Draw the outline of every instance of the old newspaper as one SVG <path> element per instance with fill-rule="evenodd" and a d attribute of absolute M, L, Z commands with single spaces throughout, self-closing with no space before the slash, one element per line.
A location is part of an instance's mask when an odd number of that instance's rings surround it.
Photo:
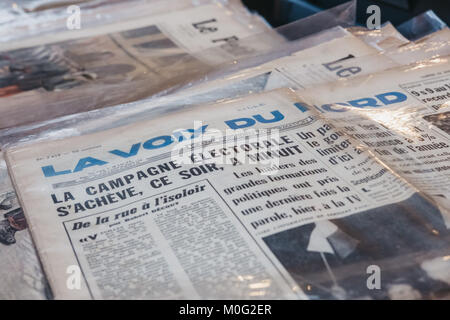
<path fill-rule="evenodd" d="M 15 192 L 11 184 L 9 176 L 6 169 L 6 164 L 4 160 L 0 158 L 0 280 L 2 284 L 0 292 L 0 299 L 44 299 L 51 296 L 50 291 L 39 261 L 37 253 L 30 235 L 27 229 L 27 223 L 23 211 L 20 206 Z"/>
<path fill-rule="evenodd" d="M 338 83 L 333 83 L 299 93 L 304 100 L 316 108 L 348 134 L 356 138 L 362 145 L 370 150 L 393 170 L 421 190 L 432 196 L 447 212 L 447 220 L 450 209 L 450 171 L 449 134 L 450 70 L 447 57 L 436 58 L 436 64 L 424 62 L 408 67 L 401 67 L 360 78 Z"/>
<path fill-rule="evenodd" d="M 36 46 L 31 46 L 32 41 L 23 41 L 2 46 L 0 56 L 0 128 L 49 119 L 64 115 L 136 100 L 162 91 L 205 72 L 210 69 L 212 65 L 224 62 L 234 58 L 234 54 L 243 55 L 259 50 L 263 51 L 275 43 L 269 28 L 259 17 L 215 3 L 202 5 L 178 11 L 123 21 L 98 27 L 53 34 L 40 38 Z M 247 46 L 239 40 L 261 33 L 267 35 L 264 41 L 254 41 Z"/>
<path fill-rule="evenodd" d="M 189 97 L 199 101 L 204 97 L 209 100 L 236 96 L 248 93 L 287 87 L 296 88 L 297 90 L 310 88 L 317 85 L 343 80 L 378 72 L 403 65 L 419 62 L 427 59 L 436 60 L 440 57 L 450 55 L 450 29 L 443 29 L 417 42 L 405 44 L 399 47 L 391 47 L 380 52 L 369 46 L 358 38 L 351 35 L 346 36 L 297 52 L 290 56 L 277 59 L 253 68 L 249 68 L 227 76 L 217 80 L 194 86 L 180 93 L 184 98 Z"/>
<path fill-rule="evenodd" d="M 427 196 L 343 132 L 337 129 L 318 111 L 301 102 L 296 94 L 287 88 L 181 112 L 152 121 L 145 121 L 89 135 L 9 149 L 6 153 L 8 166 L 51 286 L 56 298 L 132 299 L 158 298 L 397 298 L 406 292 L 417 298 L 435 296 L 448 291 L 449 284 L 442 279 L 442 257 L 448 254 L 448 233 L 441 212 Z M 384 274 L 381 290 L 371 290 L 367 283 L 367 269 L 372 266 L 379 267 Z"/>

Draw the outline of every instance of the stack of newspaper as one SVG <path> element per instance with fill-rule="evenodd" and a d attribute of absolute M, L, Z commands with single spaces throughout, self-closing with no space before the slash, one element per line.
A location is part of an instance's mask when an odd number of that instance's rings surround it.
<path fill-rule="evenodd" d="M 133 0 L 126 5 L 121 1 L 84 1 L 79 8 L 88 12 L 88 23 L 79 30 L 64 30 L 60 24 L 65 16 L 58 10 L 68 4 L 57 3 L 47 14 L 56 18 L 37 35 L 34 28 L 42 24 L 41 17 L 29 17 L 30 26 L 15 25 L 20 35 L 0 44 L 0 143 L 0 211 L 0 298 L 15 299 L 450 299 L 450 30 L 437 20 L 430 29 L 408 30 L 418 40 L 410 41 L 388 23 L 375 31 L 353 26 L 355 3 L 350 3 L 274 30 L 261 17 L 249 12 L 239 1 Z M 410 27 L 437 16 L 427 13 L 408 22 Z M 47 11 L 44 1 L 30 1 L 40 10 Z"/>

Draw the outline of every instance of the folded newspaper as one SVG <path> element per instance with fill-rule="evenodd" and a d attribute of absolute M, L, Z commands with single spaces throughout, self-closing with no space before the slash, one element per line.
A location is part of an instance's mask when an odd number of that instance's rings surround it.
<path fill-rule="evenodd" d="M 263 51 L 276 43 L 276 38 L 262 19 L 234 6 L 226 6 L 210 1 L 209 3 L 169 13 L 147 16 L 93 28 L 83 28 L 7 44 L 0 55 L 0 128 L 49 119 L 64 115 L 136 100 L 154 94 L 209 70 L 212 65 L 224 62 L 257 49 Z M 248 48 L 238 40 L 257 34 L 266 34 L 265 41 L 251 43 Z"/>
<path fill-rule="evenodd" d="M 441 298 L 449 292 L 450 284 L 446 277 L 449 233 L 442 212 L 430 197 L 341 130 L 314 108 L 308 106 L 290 89 L 280 89 L 173 114 L 153 121 L 145 121 L 89 135 L 13 148 L 6 151 L 7 162 L 47 276 L 56 298 L 130 299 L 149 298 L 202 298 L 206 299 L 245 298 L 398 298 L 404 295 L 415 298 Z M 380 290 L 369 290 L 367 270 L 376 267 L 383 273 Z M 74 270 L 78 270 L 79 282 L 73 277 Z"/>
<path fill-rule="evenodd" d="M 450 77 L 449 56 L 437 58 L 437 64 L 422 62 L 413 66 L 401 67 L 370 75 L 369 77 L 352 79 L 348 81 L 332 83 L 312 89 L 299 92 L 304 101 L 314 106 L 343 131 L 352 136 L 399 175 L 406 179 L 416 187 L 434 197 L 435 201 L 441 205 L 447 213 L 447 223 L 450 227 L 450 153 L 448 152 L 450 136 L 448 128 L 450 100 Z"/>
<path fill-rule="evenodd" d="M 371 47 L 359 38 L 351 35 L 344 36 L 295 53 L 291 56 L 280 58 L 252 68 L 245 69 L 222 78 L 197 85 L 181 92 L 183 99 L 192 96 L 197 100 L 201 97 L 209 97 L 209 100 L 221 98 L 227 98 L 248 93 L 286 87 L 305 89 L 313 86 L 370 74 L 403 65 L 424 61 L 438 61 L 439 58 L 450 54 L 450 30 L 446 28 L 432 34 L 417 42 L 407 43 L 397 47 L 390 47 L 385 50 L 379 51 Z M 376 33 L 380 36 L 384 34 Z"/>
<path fill-rule="evenodd" d="M 173 94 L 155 99 L 147 99 L 131 104 L 126 104 L 76 115 L 63 117 L 30 125 L 7 129 L 0 132 L 0 144 L 7 145 L 19 140 L 51 139 L 59 129 L 58 136 L 78 135 L 98 131 L 144 119 L 150 119 L 165 113 L 195 105 L 223 99 L 227 99 L 261 91 L 285 87 L 304 89 L 338 80 L 344 80 L 361 75 L 365 75 L 403 65 L 402 60 L 407 64 L 416 59 L 420 61 L 425 60 L 439 62 L 437 58 L 450 54 L 450 34 L 447 28 L 417 42 L 380 52 L 370 47 L 341 28 L 333 28 L 314 36 L 315 45 L 294 53 L 291 57 L 285 57 L 231 74 L 220 74 L 207 77 L 215 79 L 183 89 Z M 384 39 L 385 33 L 377 32 L 377 36 Z M 390 54 L 395 55 L 395 59 L 390 59 Z M 301 39 L 306 42 L 311 39 Z M 368 41 L 372 45 L 374 41 Z"/>
<path fill-rule="evenodd" d="M 0 215 L 0 280 L 2 284 L 0 292 L 0 300 L 25 299 L 41 299 L 50 298 L 51 294 L 33 243 L 29 233 L 26 229 L 27 225 L 23 211 L 20 206 L 15 192 L 6 171 L 6 163 L 1 159 L 0 166 Z"/>

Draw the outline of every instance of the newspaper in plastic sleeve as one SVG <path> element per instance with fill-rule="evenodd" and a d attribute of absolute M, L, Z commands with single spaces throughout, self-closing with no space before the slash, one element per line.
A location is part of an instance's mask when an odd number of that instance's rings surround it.
<path fill-rule="evenodd" d="M 5 10 L 12 9 L 15 7 L 21 8 L 28 11 L 38 11 L 52 8 L 60 6 L 67 6 L 73 4 L 78 4 L 84 2 L 93 1 L 95 0 L 3 0 L 0 9 Z"/>
<path fill-rule="evenodd" d="M 212 299 L 235 298 L 245 299 L 266 298 L 397 298 L 409 288 L 416 298 L 434 297 L 450 287 L 441 277 L 443 256 L 448 255 L 448 233 L 438 209 L 415 188 L 340 131 L 313 109 L 306 107 L 291 90 L 283 89 L 176 113 L 151 121 L 144 121 L 94 134 L 12 148 L 6 151 L 7 163 L 50 283 L 56 298 L 197 298 Z M 382 270 L 381 290 L 371 290 L 367 280 L 369 267 L 376 265 Z M 80 267 L 80 288 L 66 270 Z"/>
<path fill-rule="evenodd" d="M 107 108 L 103 111 L 99 110 L 59 118 L 4 130 L 0 133 L 2 145 L 10 144 L 21 138 L 41 139 L 49 131 L 61 129 L 67 134 L 87 133 L 101 130 L 121 125 L 159 114 L 172 111 L 186 106 L 205 103 L 222 99 L 230 98 L 267 89 L 269 83 L 270 87 L 298 86 L 300 85 L 292 80 L 296 75 L 298 80 L 306 86 L 339 79 L 337 70 L 333 71 L 325 68 L 324 64 L 335 61 L 336 66 L 343 63 L 340 74 L 350 69 L 352 60 L 362 57 L 371 57 L 376 50 L 368 46 L 347 32 L 342 32 L 343 29 L 332 29 L 315 36 L 300 41 L 311 43 L 313 47 L 296 52 L 294 57 L 277 59 L 271 62 L 263 64 L 257 67 L 245 69 L 237 73 L 215 76 L 220 80 L 212 81 L 204 81 L 205 83 L 180 90 L 173 94 L 132 103 Z M 384 66 L 388 68 L 390 60 L 380 56 L 371 66 Z M 370 72 L 369 63 L 364 68 L 364 73 Z M 339 38 L 323 42 L 335 36 Z M 282 75 L 281 71 L 288 71 L 286 75 Z M 150 111 L 157 107 L 159 112 Z M 55 136 L 54 132 L 50 132 L 51 136 Z M 346 76 L 354 75 L 347 72 Z M 303 62 L 299 68 L 299 61 Z M 330 63 L 330 68 L 335 66 Z M 325 59 L 323 53 L 327 54 Z"/>
<path fill-rule="evenodd" d="M 254 68 L 245 69 L 235 74 L 231 74 L 222 79 L 211 81 L 158 98 L 148 99 L 130 104 L 126 104 L 93 111 L 25 126 L 3 130 L 0 134 L 0 142 L 3 146 L 13 144 L 18 140 L 52 139 L 54 137 L 75 135 L 94 132 L 145 119 L 150 119 L 165 113 L 195 105 L 236 97 L 269 89 L 285 87 L 308 87 L 341 78 L 354 76 L 360 73 L 366 74 L 383 67 L 388 68 L 396 65 L 386 58 L 377 54 L 373 54 L 375 50 L 350 34 L 337 33 L 340 38 L 295 53 L 295 56 L 278 59 Z M 336 34 L 335 30 L 330 30 L 332 34 Z"/>
<path fill-rule="evenodd" d="M 326 85 L 300 93 L 308 103 L 318 108 L 328 118 L 333 119 L 335 124 L 348 134 L 356 138 L 362 145 L 370 150 L 393 170 L 419 189 L 433 197 L 446 213 L 447 226 L 450 226 L 450 136 L 448 123 L 450 106 L 450 70 L 448 62 L 449 57 L 441 57 L 439 65 L 422 63 L 418 65 L 393 69 L 366 77 L 352 79 L 348 81 Z"/>
<path fill-rule="evenodd" d="M 0 127 L 9 127 L 25 123 L 34 122 L 100 107 L 132 101 L 149 96 L 182 81 L 184 74 L 187 79 L 197 73 L 205 72 L 210 68 L 210 64 L 195 57 L 195 52 L 200 52 L 205 49 L 232 43 L 238 46 L 239 40 L 253 34 L 263 33 L 269 29 L 261 20 L 236 14 L 228 8 L 218 3 L 204 5 L 167 14 L 141 18 L 95 28 L 82 29 L 78 32 L 49 35 L 47 40 L 39 38 L 36 47 L 18 48 L 2 53 L 2 62 L 0 70 L 0 96 L 2 101 Z M 226 56 L 222 55 L 223 59 L 230 59 L 230 55 Z M 30 45 L 29 41 L 24 41 L 25 45 Z M 132 82 L 142 80 L 139 84 Z"/>
<path fill-rule="evenodd" d="M 27 299 L 45 299 L 49 297 L 48 285 L 41 267 L 36 250 L 33 244 L 30 234 L 27 229 L 27 223 L 23 211 L 20 206 L 15 192 L 10 181 L 5 162 L 2 157 L 0 160 L 0 245 L 0 277 L 3 289 L 0 292 L 0 299 L 4 300 Z"/>
<path fill-rule="evenodd" d="M 438 64 L 440 58 L 450 54 L 450 33 L 448 27 L 417 41 L 403 44 L 399 47 L 391 47 L 380 52 L 370 48 L 357 38 L 350 36 L 346 36 L 320 44 L 311 48 L 293 53 L 291 57 L 285 57 L 271 61 L 258 67 L 246 69 L 226 77 L 213 83 L 207 83 L 195 86 L 191 90 L 196 92 L 215 87 L 221 87 L 228 88 L 234 85 L 236 89 L 243 88 L 249 88 L 249 84 L 255 83 L 254 87 L 250 87 L 249 91 L 256 92 L 266 89 L 272 89 L 284 87 L 306 88 L 323 83 L 348 79 L 356 76 L 367 75 L 402 65 L 435 59 Z M 214 90 L 216 95 L 218 90 Z"/>
<path fill-rule="evenodd" d="M 0 133 L 1 145 L 13 144 L 18 140 L 52 139 L 59 136 L 68 136 L 99 131 L 144 119 L 148 119 L 192 105 L 258 92 L 264 90 L 285 87 L 306 88 L 341 79 L 342 80 L 391 68 L 398 66 L 398 63 L 392 61 L 383 54 L 374 53 L 371 49 L 349 34 L 345 34 L 339 38 L 295 53 L 292 57 L 281 58 L 254 68 L 249 68 L 227 76 L 221 79 L 192 87 L 168 96 L 118 106 L 62 118 L 26 126 L 4 130 Z M 407 61 L 409 55 L 415 55 L 415 49 L 401 51 Z M 443 42 L 432 42 L 444 51 Z M 438 57 L 433 49 L 430 58 Z M 434 63 L 439 63 L 439 59 L 433 59 Z"/>
<path fill-rule="evenodd" d="M 256 92 L 285 87 L 295 87 L 302 88 L 343 78 L 353 76 L 363 71 L 361 68 L 353 68 L 344 66 L 359 57 L 376 56 L 377 50 L 371 47 L 353 35 L 350 34 L 301 51 L 295 52 L 290 56 L 271 61 L 253 68 L 246 69 L 217 80 L 194 86 L 181 94 L 198 94 L 202 92 L 210 92 L 212 96 L 220 95 L 220 90 L 226 91 L 233 87 L 234 95 L 252 92 Z M 393 65 L 390 60 L 377 55 L 378 60 L 372 65 L 389 67 Z M 368 73 L 372 70 L 367 63 Z M 221 88 L 213 90 L 211 88 Z"/>
<path fill-rule="evenodd" d="M 33 1 L 26 3 L 11 0 L 7 0 L 0 5 L 1 14 L 6 18 L 11 18 L 8 24 L 4 23 L 0 32 L 1 37 L 0 44 L 20 43 L 21 40 L 35 41 L 34 37 L 38 36 L 42 38 L 50 34 L 61 33 L 72 33 L 78 29 L 78 25 L 71 25 L 71 23 L 78 20 L 81 28 L 89 28 L 126 20 L 152 16 L 214 3 L 230 7 L 250 17 L 250 14 L 242 4 L 240 0 L 131 0 L 124 1 L 120 0 L 96 0 L 40 1 Z M 80 19 L 73 20 L 67 19 L 79 14 Z M 4 21 L 1 17 L 0 24 Z"/>

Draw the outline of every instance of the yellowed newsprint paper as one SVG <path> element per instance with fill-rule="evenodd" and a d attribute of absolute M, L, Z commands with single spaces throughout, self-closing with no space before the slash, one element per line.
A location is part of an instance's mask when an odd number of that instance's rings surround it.
<path fill-rule="evenodd" d="M 311 88 L 336 81 L 343 82 L 351 78 L 366 76 L 403 65 L 400 61 L 410 64 L 416 59 L 421 62 L 425 58 L 430 59 L 423 65 L 440 64 L 440 58 L 450 54 L 450 35 L 447 29 L 435 33 L 418 43 L 414 43 L 410 46 L 403 46 L 392 50 L 395 54 L 395 61 L 389 58 L 391 52 L 384 51 L 380 53 L 353 35 L 347 35 L 294 53 L 290 56 L 277 59 L 255 67 L 246 69 L 178 91 L 175 93 L 153 101 L 145 101 L 126 110 L 120 107 L 118 111 L 89 121 L 78 121 L 76 125 L 71 124 L 70 129 L 77 134 L 91 133 L 127 124 L 139 120 L 150 119 L 172 110 L 183 108 L 187 106 L 240 97 L 248 94 L 288 87 L 300 90 Z M 417 48 L 426 49 L 424 53 Z"/>
<path fill-rule="evenodd" d="M 334 83 L 299 92 L 305 102 L 313 106 L 327 118 L 332 119 L 334 124 L 359 141 L 363 147 L 369 149 L 388 166 L 419 189 L 433 197 L 447 212 L 447 225 L 450 226 L 450 154 L 448 149 L 450 145 L 450 77 L 449 56 L 436 58 L 433 64 L 425 62 L 405 67 L 401 67 L 344 82 Z"/>
<path fill-rule="evenodd" d="M 392 47 L 381 52 L 370 46 L 360 39 L 352 35 L 344 36 L 295 53 L 290 56 L 274 60 L 256 67 L 246 69 L 219 79 L 198 85 L 180 93 L 183 94 L 209 97 L 209 100 L 245 94 L 286 87 L 294 88 L 298 90 L 310 88 L 317 85 L 339 81 L 344 81 L 358 76 L 367 75 L 400 66 L 428 60 L 439 63 L 439 58 L 444 57 L 450 54 L 450 29 L 444 29 L 430 35 L 416 43 L 410 43 L 397 47 Z"/>
<path fill-rule="evenodd" d="M 418 299 L 445 293 L 449 285 L 439 278 L 443 268 L 438 260 L 448 253 L 448 234 L 441 213 L 432 201 L 343 133 L 338 130 L 313 108 L 308 107 L 288 88 L 212 105 L 207 105 L 152 121 L 144 121 L 94 134 L 10 149 L 6 153 L 7 163 L 53 292 L 58 299 L 257 299 L 302 299 L 399 298 L 405 291 Z M 384 274 L 378 291 L 367 280 L 369 266 L 377 266 Z M 426 232 L 431 226 L 438 234 Z"/>
<path fill-rule="evenodd" d="M 33 122 L 46 120 L 66 115 L 137 100 L 162 92 L 178 84 L 188 82 L 207 71 L 213 66 L 233 59 L 238 56 L 255 54 L 255 52 L 269 50 L 276 40 L 281 41 L 260 18 L 233 6 L 225 6 L 218 3 L 211 3 L 176 11 L 134 19 L 130 19 L 100 26 L 46 35 L 7 44 L 0 47 L 2 62 L 0 69 L 0 128 L 12 127 Z M 257 34 L 263 34 L 265 41 L 257 39 L 249 42 L 239 41 Z"/>

